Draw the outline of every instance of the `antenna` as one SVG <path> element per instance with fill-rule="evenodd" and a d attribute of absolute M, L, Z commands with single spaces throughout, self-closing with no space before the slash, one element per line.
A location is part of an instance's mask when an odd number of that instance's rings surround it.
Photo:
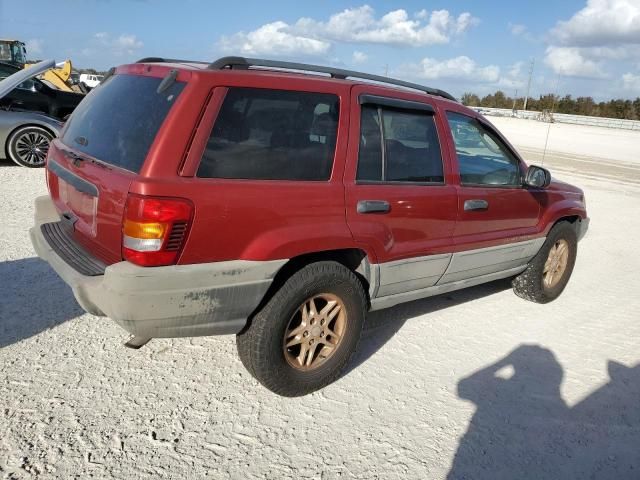
<path fill-rule="evenodd" d="M 559 83 L 557 76 L 555 82 L 555 88 L 552 88 L 553 94 L 553 99 L 551 111 L 549 117 L 548 127 L 546 135 L 545 144 L 543 152 L 543 156 L 541 166 L 544 166 L 544 161 L 545 161 L 548 142 L 550 132 L 550 128 L 553 121 L 553 112 L 555 107 L 556 99 L 557 95 L 556 94 L 557 89 L 558 91 Z"/>
<path fill-rule="evenodd" d="M 527 110 L 527 105 L 530 92 L 531 83 L 532 79 L 532 75 L 534 70 L 535 58 L 532 58 L 531 60 L 529 72 L 528 82 L 525 97 L 524 103 L 523 110 Z"/>

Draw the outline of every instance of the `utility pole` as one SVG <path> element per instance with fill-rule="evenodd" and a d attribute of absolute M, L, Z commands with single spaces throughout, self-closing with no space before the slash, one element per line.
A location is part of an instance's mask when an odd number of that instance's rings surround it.
<path fill-rule="evenodd" d="M 513 101 L 512 110 L 512 115 L 514 115 L 515 117 L 516 111 L 516 106 L 518 90 L 516 88 Z"/>
<path fill-rule="evenodd" d="M 388 77 L 388 64 L 385 64 L 385 71 L 384 76 L 387 77 Z"/>
<path fill-rule="evenodd" d="M 534 70 L 535 58 L 532 58 L 531 61 L 530 65 L 528 81 L 525 98 L 524 103 L 523 110 L 527 110 L 527 105 L 530 92 L 531 83 L 532 79 L 532 75 Z"/>

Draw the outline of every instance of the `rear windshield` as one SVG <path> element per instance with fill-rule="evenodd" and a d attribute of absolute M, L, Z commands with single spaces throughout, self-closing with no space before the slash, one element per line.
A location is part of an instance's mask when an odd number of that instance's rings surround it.
<path fill-rule="evenodd" d="M 175 82 L 161 93 L 156 93 L 162 78 L 131 75 L 116 75 L 109 78 L 93 91 L 77 106 L 67 124 L 61 140 L 64 144 L 78 151 L 83 152 L 104 162 L 137 173 L 139 172 L 151 145 L 162 123 L 184 87 L 184 82 Z"/>

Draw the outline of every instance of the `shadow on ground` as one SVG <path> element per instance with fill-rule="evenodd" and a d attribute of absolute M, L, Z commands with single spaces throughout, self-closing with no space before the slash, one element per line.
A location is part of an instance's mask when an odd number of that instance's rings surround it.
<path fill-rule="evenodd" d="M 0 299 L 0 348 L 7 346 L 30 337 L 78 316 L 84 313 L 77 303 L 69 287 L 60 279 L 46 262 L 34 257 L 11 261 L 0 262 L 0 280 L 2 284 Z"/>
<path fill-rule="evenodd" d="M 366 361 L 385 345 L 401 328 L 404 324 L 409 319 L 473 301 L 511 288 L 510 279 L 500 280 L 461 290 L 403 304 L 387 309 L 372 312 L 368 314 L 357 352 L 347 366 L 343 375 L 346 375 Z"/>
<path fill-rule="evenodd" d="M 475 403 L 477 409 L 459 446 L 448 476 L 448 480 L 477 479 L 640 479 L 640 364 L 631 368 L 612 361 L 608 364 L 610 381 L 570 409 L 561 397 L 560 392 L 563 370 L 551 351 L 534 345 L 522 345 L 497 362 L 461 380 L 458 384 L 458 397 Z"/>
<path fill-rule="evenodd" d="M 6 167 L 10 166 L 17 167 L 18 165 L 11 160 L 9 159 L 1 159 L 0 157 L 0 168 L 2 167 Z"/>

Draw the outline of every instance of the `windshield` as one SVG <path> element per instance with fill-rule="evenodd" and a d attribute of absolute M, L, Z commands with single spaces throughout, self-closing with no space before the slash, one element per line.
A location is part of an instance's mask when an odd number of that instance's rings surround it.
<path fill-rule="evenodd" d="M 114 75 L 88 94 L 78 106 L 67 123 L 62 139 L 64 144 L 78 151 L 83 152 L 106 163 L 137 173 L 139 172 L 156 135 L 169 111 L 184 87 L 184 82 L 175 82 L 159 94 L 157 90 L 162 78 L 133 75 Z"/>

